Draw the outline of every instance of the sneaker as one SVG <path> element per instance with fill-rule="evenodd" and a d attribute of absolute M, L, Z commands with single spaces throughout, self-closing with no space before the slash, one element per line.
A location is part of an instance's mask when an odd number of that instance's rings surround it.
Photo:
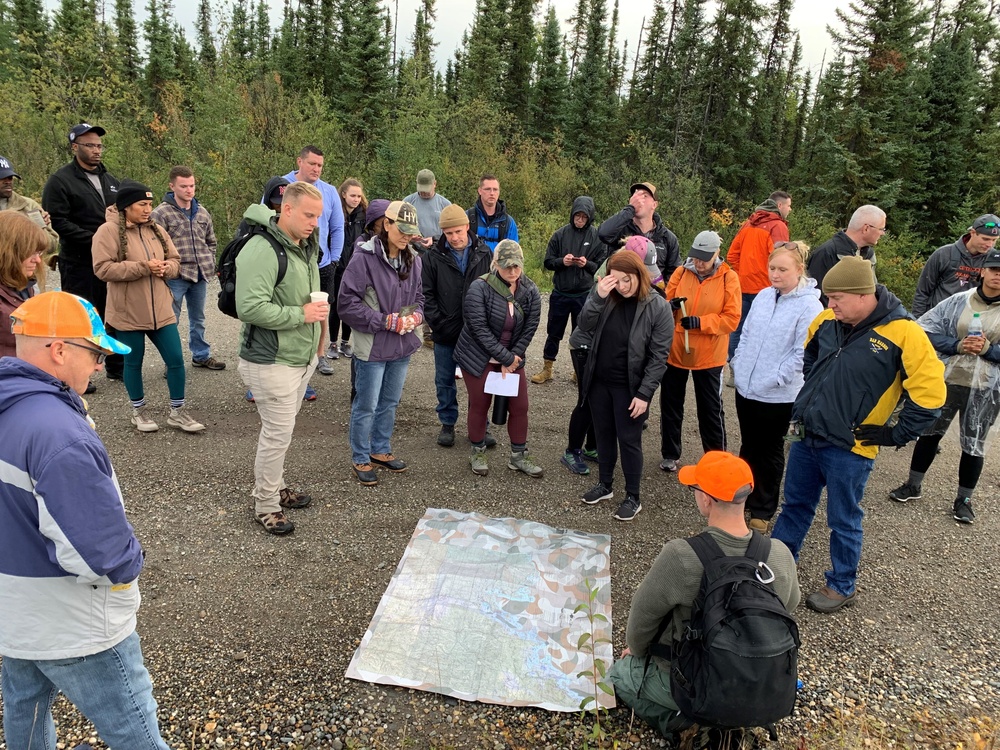
<path fill-rule="evenodd" d="M 914 485 L 905 483 L 888 494 L 889 499 L 902 503 L 922 498 L 921 485 Z"/>
<path fill-rule="evenodd" d="M 88 384 L 85 390 L 85 395 L 89 395 L 94 393 L 97 391 L 97 387 L 92 379 L 88 381 Z"/>
<path fill-rule="evenodd" d="M 828 586 L 824 587 L 808 596 L 806 600 L 806 604 L 808 608 L 820 613 L 827 614 L 833 613 L 845 607 L 852 605 L 856 597 L 856 591 L 849 595 L 845 596 L 835 591 Z"/>
<path fill-rule="evenodd" d="M 268 513 L 256 514 L 256 519 L 264 528 L 268 533 L 276 535 L 284 535 L 294 531 L 294 524 L 287 518 L 283 512 L 279 511 L 274 513 Z"/>
<path fill-rule="evenodd" d="M 140 407 L 142 408 L 132 410 L 131 422 L 140 432 L 147 433 L 158 431 L 159 425 L 153 419 L 148 416 L 148 407 Z"/>
<path fill-rule="evenodd" d="M 509 469 L 520 471 L 533 478 L 541 478 L 544 473 L 543 468 L 537 465 L 527 451 L 512 452 L 511 452 L 508 464 Z"/>
<path fill-rule="evenodd" d="M 245 395 L 245 398 L 247 402 L 251 403 L 255 403 L 255 398 L 253 394 L 252 395 L 252 391 L 248 390 Z"/>
<path fill-rule="evenodd" d="M 455 440 L 455 436 L 454 425 L 442 425 L 440 432 L 437 438 L 437 445 L 444 447 L 453 447 Z"/>
<path fill-rule="evenodd" d="M 487 476 L 489 471 L 485 446 L 481 447 L 473 446 L 470 461 L 472 472 L 477 475 L 482 476 Z"/>
<path fill-rule="evenodd" d="M 659 467 L 661 470 L 669 472 L 675 472 L 679 471 L 680 466 L 679 459 L 665 459 L 660 462 Z"/>
<path fill-rule="evenodd" d="M 582 450 L 574 450 L 565 452 L 560 461 L 572 473 L 579 475 L 589 475 L 590 469 L 583 459 Z"/>
<path fill-rule="evenodd" d="M 487 429 L 484 440 L 485 440 L 485 447 L 488 449 L 496 447 L 497 443 L 496 438 L 491 434 L 489 430 L 489 426 L 487 426 Z"/>
<path fill-rule="evenodd" d="M 350 343 L 346 341 L 342 341 L 339 346 L 339 353 L 344 357 L 349 359 L 353 357 L 353 349 Z"/>
<path fill-rule="evenodd" d="M 311 386 L 307 386 L 303 399 L 305 401 L 312 402 L 317 400 L 318 396 L 316 390 Z"/>
<path fill-rule="evenodd" d="M 397 458 L 391 453 L 385 454 L 371 454 L 370 459 L 371 463 L 389 470 L 395 473 L 405 472 L 408 467 L 405 462 Z"/>
<path fill-rule="evenodd" d="M 204 368 L 215 371 L 226 370 L 226 364 L 210 356 L 208 358 L 201 360 L 192 359 L 192 366 L 197 367 Z"/>
<path fill-rule="evenodd" d="M 583 449 L 582 454 L 583 458 L 587 461 L 595 463 L 599 463 L 599 458 L 598 453 L 596 449 Z"/>
<path fill-rule="evenodd" d="M 748 527 L 763 534 L 767 534 L 769 530 L 769 523 L 766 519 L 756 518 L 751 518 L 748 523 Z"/>
<path fill-rule="evenodd" d="M 969 524 L 973 524 L 975 516 L 970 498 L 957 498 L 954 503 L 953 518 L 960 523 Z"/>
<path fill-rule="evenodd" d="M 372 486 L 378 484 L 378 478 L 370 462 L 363 464 L 353 464 L 353 469 L 360 484 L 367 486 Z"/>
<path fill-rule="evenodd" d="M 630 521 L 634 519 L 638 513 L 642 510 L 642 506 L 639 497 L 630 493 L 626 493 L 626 499 L 621 504 L 614 514 L 614 518 L 621 521 Z"/>
<path fill-rule="evenodd" d="M 329 360 L 337 360 L 341 357 L 339 349 L 336 344 L 332 343 L 327 347 L 325 358 Z"/>
<path fill-rule="evenodd" d="M 189 433 L 197 433 L 205 430 L 205 426 L 196 420 L 183 408 L 171 408 L 169 414 L 167 421 L 168 425 Z"/>
<path fill-rule="evenodd" d="M 284 508 L 296 509 L 305 508 L 312 502 L 312 498 L 307 494 L 298 492 L 288 487 L 286 487 L 280 490 L 279 497 L 279 505 Z"/>
<path fill-rule="evenodd" d="M 328 358 L 324 356 L 325 357 L 320 358 L 317 367 L 317 371 L 322 375 L 327 376 L 331 376 L 334 374 L 334 370 Z"/>
<path fill-rule="evenodd" d="M 611 499 L 614 495 L 611 487 L 607 486 L 599 482 L 580 497 L 581 501 L 586 504 L 596 504 L 603 500 Z"/>

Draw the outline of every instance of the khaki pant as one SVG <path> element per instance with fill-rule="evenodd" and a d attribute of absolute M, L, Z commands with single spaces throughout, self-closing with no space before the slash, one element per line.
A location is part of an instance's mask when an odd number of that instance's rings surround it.
<path fill-rule="evenodd" d="M 239 359 L 238 370 L 248 389 L 252 391 L 261 421 L 261 427 L 254 466 L 255 484 L 252 494 L 257 514 L 280 512 L 279 491 L 286 486 L 283 477 L 284 460 L 292 438 L 296 417 L 301 405 L 308 382 L 316 368 L 318 360 L 314 357 L 308 366 L 294 367 L 276 364 L 262 365 Z"/>

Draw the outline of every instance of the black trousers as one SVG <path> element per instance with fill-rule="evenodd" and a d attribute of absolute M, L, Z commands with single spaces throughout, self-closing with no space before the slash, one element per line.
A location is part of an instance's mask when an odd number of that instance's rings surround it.
<path fill-rule="evenodd" d="M 768 403 L 745 398 L 736 391 L 736 409 L 740 426 L 741 444 L 739 454 L 750 466 L 754 480 L 754 488 L 746 502 L 746 507 L 752 517 L 769 521 L 778 508 L 781 481 L 785 465 L 784 436 L 787 432 L 792 412 L 792 403 Z"/>
<path fill-rule="evenodd" d="M 635 420 L 629 415 L 629 406 L 633 398 L 627 386 L 610 386 L 599 380 L 592 383 L 588 395 L 596 435 L 599 458 L 599 479 L 606 487 L 612 486 L 614 471 L 620 449 L 622 466 L 627 492 L 638 497 L 643 468 L 642 427 L 648 416 L 648 411 Z"/>
<path fill-rule="evenodd" d="M 573 329 L 577 324 L 577 318 L 587 299 L 587 294 L 573 298 L 554 291 L 550 294 L 546 331 L 547 335 L 543 350 L 543 360 L 555 361 L 558 353 L 560 343 L 565 333 L 567 323 L 571 320 Z"/>
<path fill-rule="evenodd" d="M 721 395 L 723 366 L 691 371 L 668 364 L 661 382 L 660 395 L 661 417 L 661 458 L 678 460 L 681 455 L 681 434 L 688 376 L 690 371 L 693 378 L 700 435 L 704 452 L 726 449 L 725 419 Z"/>
<path fill-rule="evenodd" d="M 347 324 L 342 322 L 339 316 L 337 300 L 344 270 L 339 263 L 336 262 L 320 269 L 320 289 L 329 293 L 330 311 L 328 319 L 329 342 L 336 345 L 338 341 L 348 341 L 351 334 L 351 329 Z"/>
<path fill-rule="evenodd" d="M 578 401 L 570 416 L 568 435 L 567 451 L 581 449 L 594 450 L 597 446 L 591 411 L 583 392 L 583 376 L 589 352 L 587 349 L 575 349 L 570 352 L 578 387 Z"/>
<path fill-rule="evenodd" d="M 104 322 L 108 335 L 114 337 L 116 332 L 107 322 L 105 314 L 107 298 L 107 285 L 94 274 L 92 265 L 85 262 L 70 261 L 60 256 L 58 261 L 62 291 L 76 295 L 85 299 L 93 305 Z M 123 355 L 108 355 L 105 361 L 105 371 L 109 374 L 123 375 L 124 361 Z"/>

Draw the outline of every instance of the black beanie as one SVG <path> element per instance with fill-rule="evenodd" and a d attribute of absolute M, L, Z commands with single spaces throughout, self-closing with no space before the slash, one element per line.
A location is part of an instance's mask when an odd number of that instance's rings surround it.
<path fill-rule="evenodd" d="M 153 195 L 150 188 L 140 183 L 132 181 L 123 181 L 119 187 L 116 201 L 116 205 L 119 211 L 123 211 L 129 206 L 140 201 L 153 199 Z"/>

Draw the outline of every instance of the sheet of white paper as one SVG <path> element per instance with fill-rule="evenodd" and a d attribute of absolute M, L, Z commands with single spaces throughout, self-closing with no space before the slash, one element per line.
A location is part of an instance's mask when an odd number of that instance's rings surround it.
<path fill-rule="evenodd" d="M 502 377 L 502 373 L 498 372 L 489 372 L 487 377 L 484 388 L 485 393 L 496 395 L 511 397 L 517 397 L 520 378 L 513 374 L 509 374 L 506 378 Z"/>

